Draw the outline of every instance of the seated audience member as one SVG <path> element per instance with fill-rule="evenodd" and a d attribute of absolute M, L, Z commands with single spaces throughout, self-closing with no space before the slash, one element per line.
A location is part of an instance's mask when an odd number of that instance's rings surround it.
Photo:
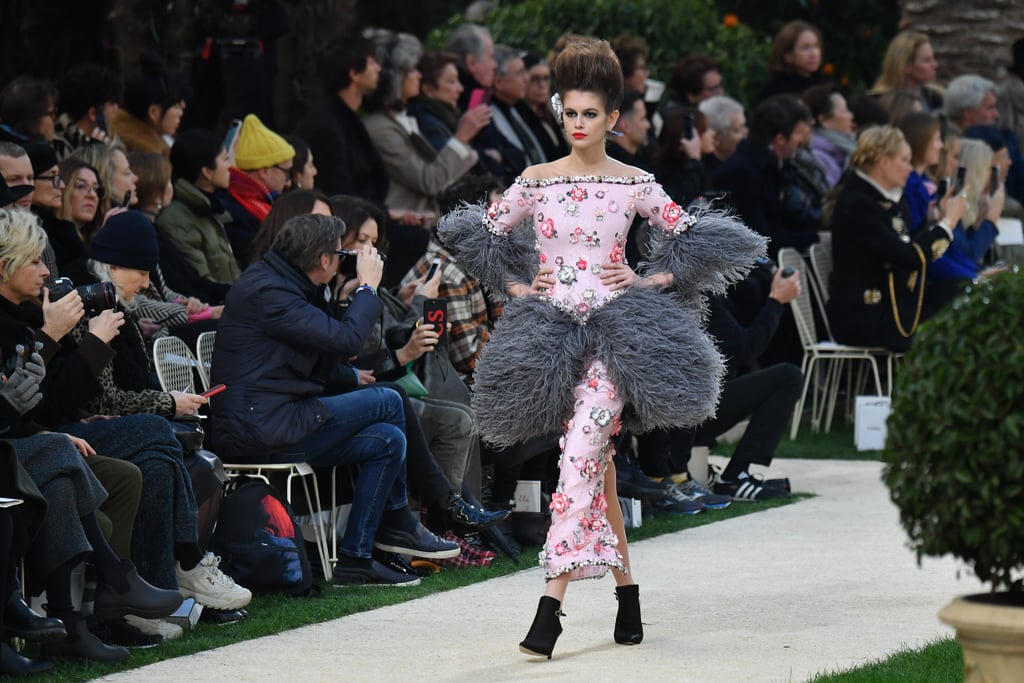
<path fill-rule="evenodd" d="M 425 52 L 415 67 L 421 74 L 420 93 L 409 100 L 407 108 L 408 113 L 416 119 L 420 133 L 436 150 L 441 151 L 453 136 L 460 117 L 460 111 L 458 107 L 459 98 L 464 89 L 459 79 L 456 56 L 452 53 L 436 52 Z"/>
<path fill-rule="evenodd" d="M 1007 196 L 1003 211 L 1004 216 L 1021 217 L 1024 212 L 1017 198 L 1024 196 L 1024 161 L 1021 157 L 1018 141 L 1010 131 L 992 126 L 976 125 L 963 130 L 963 138 L 980 140 L 989 146 L 993 153 L 993 165 L 998 166 L 1006 189 Z"/>
<path fill-rule="evenodd" d="M 9 83 L 0 93 L 0 141 L 7 141 L 22 145 L 32 141 L 52 141 L 55 135 L 56 108 L 58 100 L 58 94 L 55 88 L 47 81 L 24 77 L 19 77 Z"/>
<path fill-rule="evenodd" d="M 890 117 L 885 108 L 874 98 L 867 95 L 861 95 L 852 99 L 848 103 L 848 107 L 853 115 L 855 127 L 858 133 L 872 126 L 882 126 L 890 124 Z"/>
<path fill-rule="evenodd" d="M 648 134 L 651 128 L 642 94 L 634 91 L 626 91 L 619 109 L 620 113 L 613 130 L 620 134 L 611 137 L 606 145 L 606 151 L 609 156 L 627 165 L 636 167 L 646 171 L 651 171 L 651 150 L 646 149 Z"/>
<path fill-rule="evenodd" d="M 712 147 L 716 138 L 715 131 L 707 126 L 707 119 L 699 110 L 688 107 L 678 106 L 665 111 L 662 128 L 658 136 L 658 147 L 652 161 L 652 169 L 658 181 L 669 195 L 682 206 L 686 206 L 701 196 L 707 188 L 708 183 L 700 160 L 704 154 L 713 154 Z M 686 126 L 690 124 L 690 136 L 686 137 Z"/>
<path fill-rule="evenodd" d="M 801 144 L 809 137 L 811 119 L 809 110 L 801 101 L 789 95 L 780 95 L 761 102 L 755 109 L 749 137 L 739 143 L 735 153 L 715 170 L 711 183 L 715 189 L 729 192 L 731 203 L 747 226 L 770 239 L 769 253 L 775 255 L 780 247 L 789 246 L 803 250 L 818 241 L 817 224 L 808 220 L 805 216 L 795 215 L 782 199 L 787 180 L 782 168 L 796 153 Z"/>
<path fill-rule="evenodd" d="M 219 189 L 214 193 L 233 218 L 225 226 L 231 249 L 240 268 L 247 262 L 251 242 L 275 200 L 290 184 L 295 150 L 281 136 L 267 128 L 256 116 L 250 114 L 244 119 L 235 152 L 235 165 L 229 169 L 230 182 L 227 190 Z M 211 176 L 219 171 L 219 162 L 211 169 L 208 158 L 202 160 L 197 156 L 193 161 L 212 171 Z M 237 277 L 227 280 L 220 280 L 227 274 L 223 268 L 214 279 L 232 283 Z"/>
<path fill-rule="evenodd" d="M 467 404 L 444 400 L 430 395 L 414 397 L 402 392 L 405 406 L 408 466 L 411 490 L 427 505 L 434 531 L 477 529 L 492 525 L 507 517 L 508 511 L 488 512 L 461 497 L 471 490 L 480 490 L 480 481 L 467 482 L 467 472 L 480 472 L 479 445 L 473 430 L 473 413 Z M 438 297 L 439 272 L 429 281 L 418 280 L 408 303 L 384 290 L 377 292 L 384 306 L 383 313 L 355 362 L 356 367 L 372 371 L 375 384 L 380 387 L 380 382 L 397 382 L 422 358 L 421 376 L 434 363 L 442 362 L 429 353 L 437 353 L 438 331 L 422 320 L 425 300 Z M 358 250 L 366 244 L 376 244 L 380 234 L 379 226 L 384 219 L 383 212 L 360 198 L 337 196 L 330 202 L 335 215 L 346 223 L 346 232 L 342 239 L 343 249 Z M 347 296 L 357 282 L 339 284 L 340 295 Z"/>
<path fill-rule="evenodd" d="M 241 273 L 239 259 L 244 260 L 247 255 L 234 253 L 226 226 L 231 224 L 232 215 L 226 211 L 218 194 L 228 190 L 231 183 L 231 172 L 228 162 L 228 154 L 220 137 L 211 131 L 203 129 L 193 129 L 178 135 L 170 156 L 174 194 L 172 201 L 157 215 L 156 226 L 161 236 L 171 243 L 200 277 L 224 285 L 232 284 Z M 281 171 L 270 169 L 266 176 L 281 176 Z M 278 158 L 286 156 L 288 151 L 283 146 Z"/>
<path fill-rule="evenodd" d="M 61 209 L 63 182 L 60 174 L 54 149 L 50 144 L 41 141 L 28 144 L 26 148 L 32 166 L 34 190 L 31 210 L 39 217 L 42 227 L 49 237 L 50 230 L 61 231 L 54 224 L 60 220 L 57 216 Z M 51 273 L 45 280 L 46 287 L 52 285 L 53 280 L 59 277 L 56 254 L 48 238 L 42 259 Z M 73 226 L 65 225 L 65 229 L 69 228 L 73 231 Z"/>
<path fill-rule="evenodd" d="M 815 123 L 812 132 L 810 148 L 817 163 L 824 173 L 830 188 L 834 187 L 847 167 L 849 158 L 856 145 L 853 116 L 848 107 L 845 98 L 828 83 L 810 88 L 804 92 L 802 99 L 810 110 Z"/>
<path fill-rule="evenodd" d="M 880 74 L 869 94 L 874 97 L 880 97 L 892 91 L 907 91 L 917 94 L 920 98 L 923 112 L 941 113 L 943 106 L 943 92 L 936 84 L 938 64 L 928 35 L 917 31 L 902 31 L 891 40 L 884 56 Z"/>
<path fill-rule="evenodd" d="M 0 173 L 0 209 L 11 209 L 18 208 L 16 203 L 34 192 L 34 186 L 22 185 L 13 187 L 9 187 Z"/>
<path fill-rule="evenodd" d="M 895 351 L 906 351 L 910 346 L 922 313 L 923 292 L 922 272 L 945 252 L 953 238 L 953 228 L 963 212 L 964 201 L 961 195 L 947 201 L 945 219 L 910 236 L 909 219 L 901 195 L 912 168 L 910 148 L 899 129 L 880 125 L 862 132 L 850 163 L 854 171 L 841 186 L 831 218 L 834 266 L 827 309 L 830 325 L 837 342 L 854 345 L 882 347 Z"/>
<path fill-rule="evenodd" d="M 890 121 L 894 124 L 898 124 L 901 120 L 910 114 L 924 111 L 924 107 L 920 96 L 915 92 L 903 90 L 894 90 L 883 94 L 878 99 L 879 103 L 887 113 Z"/>
<path fill-rule="evenodd" d="M 776 95 L 785 94 L 798 96 L 812 86 L 823 83 L 827 79 L 821 74 L 823 42 L 820 30 L 813 25 L 801 20 L 795 20 L 784 25 L 775 36 L 768 66 L 771 76 L 758 95 L 757 100 L 759 102 Z"/>
<path fill-rule="evenodd" d="M 19 504 L 0 508 L 0 604 L 5 605 L 23 603 L 18 576 L 18 570 L 22 559 L 28 552 L 45 515 L 47 502 L 18 461 L 12 445 L 5 441 L 0 442 L 0 496 L 21 501 Z M 0 632 L 9 633 L 31 642 L 48 639 L 65 630 L 58 620 L 37 620 L 34 612 L 27 612 L 2 609 L 0 613 Z M 18 677 L 37 674 L 50 670 L 53 663 L 43 659 L 32 660 L 18 653 L 6 640 L 0 641 L 0 676 Z M 24 627 L 31 624 L 31 630 Z"/>
<path fill-rule="evenodd" d="M 79 147 L 89 144 L 109 144 L 112 140 L 108 133 L 107 122 L 113 120 L 118 111 L 121 98 L 121 84 L 116 74 L 107 67 L 86 63 L 71 68 L 59 81 L 61 113 L 57 119 L 57 135 L 53 142 L 58 159 L 62 159 Z"/>
<path fill-rule="evenodd" d="M 132 171 L 128 162 L 126 149 L 119 141 L 109 145 L 96 144 L 79 148 L 69 158 L 80 159 L 96 169 L 100 186 L 107 191 L 100 199 L 97 212 L 97 219 L 85 234 L 86 240 L 91 239 L 92 235 L 112 208 L 125 208 L 136 205 L 138 200 L 135 184 L 137 178 Z"/>
<path fill-rule="evenodd" d="M 318 162 L 320 189 L 328 194 L 351 194 L 382 204 L 388 193 L 387 170 L 359 115 L 365 97 L 377 89 L 381 67 L 376 59 L 376 48 L 372 40 L 359 36 L 349 36 L 333 40 L 320 54 L 320 73 L 325 92 L 325 100 L 310 110 L 299 124 L 297 132 L 309 145 Z"/>
<path fill-rule="evenodd" d="M 225 457 L 244 462 L 292 461 L 298 453 L 313 466 L 359 465 L 352 506 L 334 572 L 335 585 L 416 585 L 419 577 L 392 570 L 371 557 L 375 545 L 385 551 L 432 558 L 457 556 L 459 545 L 439 539 L 420 525 L 408 509 L 405 463 L 405 424 L 401 396 L 393 390 L 371 386 L 343 394 L 325 397 L 323 387 L 335 363 L 359 353 L 383 307 L 375 292 L 383 271 L 383 262 L 371 244 L 360 250 L 356 265 L 359 284 L 341 320 L 333 318 L 327 311 L 326 287 L 337 275 L 344 222 L 331 216 L 304 215 L 287 220 L 263 260 L 247 269 L 232 288 L 217 337 L 212 366 L 212 381 L 228 386 L 212 407 L 216 444 Z"/>
<path fill-rule="evenodd" d="M 322 192 L 308 189 L 288 192 L 279 199 L 261 225 L 260 229 L 252 243 L 250 264 L 258 263 L 266 254 L 284 223 L 289 219 L 296 216 L 308 214 L 313 214 L 329 216 L 333 214 L 329 199 Z"/>
<path fill-rule="evenodd" d="M 909 214 L 909 229 L 912 234 L 930 223 L 934 202 L 945 199 L 945 197 L 935 197 L 937 188 L 933 181 L 927 178 L 927 169 L 938 166 L 943 148 L 940 120 L 930 113 L 918 112 L 905 117 L 898 125 L 911 150 L 911 163 L 913 168 L 909 175 L 903 194 Z"/>
<path fill-rule="evenodd" d="M 23 187 L 32 189 L 14 202 L 16 207 L 27 211 L 32 207 L 34 188 L 32 165 L 24 146 L 9 142 L 0 142 L 0 174 L 8 187 Z"/>
<path fill-rule="evenodd" d="M 90 280 L 85 264 L 85 250 L 87 238 L 98 229 L 100 203 L 106 195 L 106 189 L 99 183 L 99 173 L 93 166 L 71 155 L 60 162 L 59 169 L 63 185 L 61 209 L 57 215 L 58 221 L 44 222 L 50 243 L 54 251 L 60 275 L 71 278 L 76 284 Z"/>
<path fill-rule="evenodd" d="M 523 57 L 529 81 L 525 101 L 535 117 L 527 117 L 527 121 L 540 141 L 547 159 L 557 159 L 568 154 L 569 148 L 560 117 L 556 116 L 551 103 L 553 92 L 551 70 L 546 59 L 534 53 L 528 53 Z"/>
<path fill-rule="evenodd" d="M 708 128 L 714 131 L 713 151 L 702 155 L 702 163 L 709 173 L 714 171 L 720 163 L 732 156 L 740 142 L 748 137 L 749 133 L 743 107 L 738 101 L 723 95 L 716 95 L 701 102 L 699 109 L 706 118 Z"/>
<path fill-rule="evenodd" d="M 308 144 L 300 137 L 296 135 L 284 135 L 284 139 L 292 146 L 296 153 L 293 162 L 291 174 L 291 182 L 287 190 L 305 189 L 310 190 L 314 189 L 315 179 L 318 174 L 318 170 L 314 163 L 314 159 Z"/>
<path fill-rule="evenodd" d="M 371 34 L 376 44 L 378 62 L 385 65 L 381 69 L 376 90 L 364 99 L 363 108 L 367 113 L 364 123 L 372 141 L 383 161 L 389 180 L 385 202 L 388 207 L 431 216 L 430 223 L 436 220 L 438 209 L 436 199 L 438 193 L 473 167 L 477 160 L 477 154 L 470 145 L 474 137 L 490 120 L 486 109 L 475 110 L 460 118 L 453 135 L 441 150 L 434 150 L 420 134 L 416 120 L 407 113 L 406 104 L 420 92 L 420 74 L 416 67 L 422 52 L 419 40 L 409 34 L 378 30 Z M 396 235 L 395 248 L 402 245 L 404 235 Z M 420 255 L 416 253 L 411 262 Z"/>
<path fill-rule="evenodd" d="M 138 296 L 138 304 L 135 312 L 148 340 L 169 334 L 181 338 L 193 349 L 199 334 L 216 329 L 216 321 L 220 316 L 223 306 L 211 305 L 200 298 L 176 291 L 169 283 L 163 272 L 162 264 L 166 258 L 160 250 L 160 263 L 151 273 L 150 286 L 143 289 Z M 131 152 L 129 156 L 129 162 L 138 177 L 137 190 L 139 201 L 133 219 L 146 222 L 151 226 L 163 206 L 170 204 L 173 194 L 173 187 L 170 181 L 171 169 L 170 162 L 157 152 Z"/>
<path fill-rule="evenodd" d="M 446 50 L 456 56 L 459 79 L 463 87 L 458 103 L 458 111 L 466 111 L 474 90 L 491 91 L 496 68 L 494 56 L 495 45 L 488 29 L 477 24 L 465 23 L 458 27 L 449 38 Z"/>
<path fill-rule="evenodd" d="M 686 481 L 690 445 L 715 447 L 717 438 L 745 419 L 750 421 L 724 470 L 713 479 L 712 490 L 717 496 L 726 496 L 736 501 L 757 501 L 789 496 L 784 489 L 766 485 L 749 474 L 751 464 L 769 466 L 802 389 L 803 377 L 798 367 L 786 362 L 758 368 L 758 359 L 767 348 L 778 327 L 787 305 L 801 293 L 800 274 L 795 273 L 786 279 L 779 269 L 772 278 L 769 294 L 748 324 L 742 324 L 737 318 L 732 293 L 716 296 L 709 300 L 708 331 L 716 340 L 719 350 L 727 360 L 727 375 L 715 417 L 691 430 L 656 431 L 639 436 L 639 464 L 645 473 L 656 478 L 670 477 L 692 499 L 706 503 L 707 490 L 694 482 Z"/>
<path fill-rule="evenodd" d="M 927 319 L 955 298 L 965 286 L 985 273 L 982 262 L 998 235 L 996 224 L 1003 210 L 1006 194 L 1001 180 L 995 191 L 991 190 L 992 167 L 1002 168 L 994 159 L 992 148 L 980 140 L 965 138 L 961 142 L 957 163 L 967 169 L 963 192 L 966 208 L 960 221 L 954 225 L 952 242 L 946 252 L 929 266 L 923 317 Z M 994 139 L 1001 144 L 1002 140 L 997 131 Z M 1001 147 L 1001 151 L 1005 154 L 1005 147 Z"/>
<path fill-rule="evenodd" d="M 650 53 L 650 48 L 644 38 L 629 34 L 624 34 L 615 37 L 608 42 L 618 58 L 623 72 L 624 90 L 645 94 L 650 73 L 647 63 Z"/>
<path fill-rule="evenodd" d="M 477 280 L 463 270 L 455 259 L 439 240 L 434 230 L 426 252 L 402 280 L 403 290 L 425 277 L 435 259 L 441 263 L 438 297 L 446 300 L 448 319 L 450 326 L 448 344 L 449 359 L 462 380 L 471 385 L 474 366 L 494 324 L 502 312 L 502 305 L 486 294 Z M 448 188 L 440 197 L 442 215 L 447 213 L 464 202 L 489 205 L 498 199 L 503 188 L 500 180 L 492 174 L 468 175 Z"/>
<path fill-rule="evenodd" d="M 675 106 L 699 107 L 705 101 L 711 98 L 725 95 L 721 66 L 714 58 L 704 54 L 690 54 L 679 59 L 673 69 L 668 85 L 671 99 L 663 109 L 663 113 Z"/>
<path fill-rule="evenodd" d="M 141 72 L 128 78 L 125 83 L 122 107 L 116 111 L 108 122 L 110 134 L 120 139 L 127 151 L 152 151 L 168 156 L 170 147 L 168 139 L 173 140 L 183 116 L 186 96 L 184 85 L 178 78 L 163 72 L 159 65 L 144 59 Z"/>
<path fill-rule="evenodd" d="M 492 119 L 486 134 L 480 136 L 478 145 L 495 145 L 502 159 L 503 177 L 510 182 L 523 171 L 526 167 L 547 161 L 543 147 L 527 122 L 527 118 L 536 118 L 525 101 L 528 82 L 525 64 L 520 52 L 504 45 L 497 45 L 494 51 L 495 69 L 492 88 L 491 113 Z"/>
<path fill-rule="evenodd" d="M 1011 49 L 1011 64 L 1007 67 L 1006 72 L 998 85 L 997 94 L 997 106 L 999 110 L 999 120 L 1004 127 L 1013 133 L 1018 141 L 1024 140 L 1024 37 L 1013 42 Z"/>
<path fill-rule="evenodd" d="M 38 259 L 47 238 L 31 213 L 1 215 L 4 231 L 2 267 L 17 269 L 4 272 L 4 285 L 0 286 L 0 343 L 4 357 L 17 357 L 16 347 L 37 344 L 48 371 L 38 379 L 43 390 L 31 423 L 18 423 L 28 436 L 65 419 L 100 389 L 96 380 L 90 380 L 93 370 L 109 363 L 114 354 L 108 345 L 123 324 L 123 315 L 110 309 L 102 311 L 88 322 L 89 332 L 78 346 L 66 337 L 83 313 L 83 303 L 76 292 L 52 303 L 45 295 L 41 311 L 37 303 L 46 268 Z M 73 464 L 86 464 L 82 457 L 94 455 L 95 451 L 117 458 L 125 457 L 90 435 L 72 434 L 72 439 L 62 435 L 59 442 L 72 449 L 70 462 L 58 464 L 59 451 L 50 446 L 46 453 L 27 450 L 23 462 L 41 478 L 53 476 L 53 472 L 69 472 Z M 39 560 L 53 570 L 67 562 L 67 578 L 77 562 L 76 557 L 90 545 L 107 561 L 114 552 L 104 553 L 109 547 L 93 538 L 91 520 L 83 519 L 84 541 L 78 541 L 67 522 L 60 523 L 60 532 L 54 531 L 55 543 L 67 542 L 69 546 L 53 546 Z M 135 572 L 130 563 L 106 563 L 100 571 L 119 569 L 114 591 L 125 596 L 113 599 L 111 614 L 97 613 L 104 618 L 128 613 L 112 614 L 119 602 L 145 597 L 148 589 L 128 575 Z M 149 522 L 166 514 L 166 509 L 149 510 L 147 506 L 139 509 L 135 532 L 134 551 L 161 542 L 159 526 Z M 107 494 L 97 483 L 88 494 L 89 481 L 79 480 L 77 494 L 68 489 L 67 496 L 88 496 L 73 508 L 80 514 L 93 512 Z M 112 655 L 123 656 L 97 649 L 78 624 L 81 618 L 73 616 L 75 628 L 68 631 L 84 638 L 70 641 L 65 651 L 71 656 Z M 150 595 L 165 607 L 152 604 L 151 612 L 137 611 L 136 615 L 148 617 L 166 616 L 176 608 L 181 599 L 163 592 Z M 46 585 L 51 609 L 71 607 L 70 592 L 66 594 L 67 604 Z M 134 463 L 145 473 L 143 492 L 151 485 L 150 476 L 165 485 L 153 468 L 147 468 L 140 460 Z M 161 583 L 145 570 L 152 568 L 135 558 L 145 580 Z M 54 430 L 68 433 L 91 426 L 79 423 Z M 55 513 L 70 514 L 67 508 L 55 503 L 51 506 Z M 143 593 L 134 593 L 124 582 L 135 583 Z M 60 555 L 75 543 L 80 543 L 76 552 Z M 166 500 L 163 490 L 152 502 Z M 117 428 L 117 420 L 99 422 Z M 120 434 L 121 439 L 135 438 L 140 435 Z M 43 447 L 42 443 L 26 443 L 27 447 Z M 126 530 L 118 529 L 120 539 Z M 148 559 L 147 552 L 137 554 Z"/>
<path fill-rule="evenodd" d="M 88 267 L 96 279 L 113 284 L 119 306 L 124 311 L 123 324 L 107 333 L 95 320 L 82 318 L 58 335 L 62 355 L 95 343 L 91 337 L 101 333 L 106 355 L 100 364 L 75 357 L 73 367 L 84 387 L 71 390 L 49 419 L 59 430 L 84 439 L 105 455 L 132 461 L 143 471 L 143 503 L 139 511 L 131 555 L 143 576 L 157 586 L 180 589 L 181 594 L 214 609 L 236 610 L 248 603 L 252 595 L 220 572 L 216 558 L 198 547 L 200 513 L 208 515 L 207 500 L 197 501 L 194 490 L 208 490 L 207 481 L 192 482 L 178 439 L 166 418 L 194 413 L 207 399 L 194 394 L 155 390 L 149 358 L 133 309 L 133 301 L 158 263 L 156 232 L 146 220 L 136 221 L 137 213 L 130 211 L 112 215 L 88 247 Z M 115 415 L 117 419 L 72 422 L 81 415 Z M 112 312 L 108 310 L 97 316 L 101 321 Z"/>
<path fill-rule="evenodd" d="M 944 105 L 945 115 L 962 130 L 974 126 L 992 126 L 998 124 L 999 118 L 995 83 L 975 74 L 966 74 L 953 79 L 948 85 Z"/>

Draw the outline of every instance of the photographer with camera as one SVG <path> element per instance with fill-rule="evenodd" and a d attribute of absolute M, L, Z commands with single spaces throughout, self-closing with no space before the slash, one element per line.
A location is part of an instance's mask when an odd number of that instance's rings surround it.
<path fill-rule="evenodd" d="M 356 267 L 358 282 L 343 316 L 336 318 L 329 313 L 329 285 L 337 276 L 346 223 L 336 217 L 307 214 L 286 220 L 263 259 L 246 269 L 230 291 L 218 332 L 212 365 L 212 382 L 227 385 L 212 406 L 217 451 L 240 463 L 290 462 L 299 457 L 316 467 L 359 464 L 350 514 L 334 572 L 334 585 L 416 585 L 417 575 L 398 572 L 373 559 L 374 546 L 384 551 L 436 559 L 457 556 L 459 545 L 438 538 L 419 523 L 408 507 L 406 467 L 406 423 L 401 396 L 393 389 L 375 386 L 331 396 L 325 388 L 330 374 L 339 362 L 359 354 L 384 306 L 376 292 L 383 273 L 383 261 L 371 243 L 359 249 Z"/>

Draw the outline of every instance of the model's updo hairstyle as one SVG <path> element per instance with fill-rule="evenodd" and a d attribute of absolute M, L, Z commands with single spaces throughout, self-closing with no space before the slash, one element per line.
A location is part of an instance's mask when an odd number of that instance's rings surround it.
<path fill-rule="evenodd" d="M 607 113 L 619 109 L 624 93 L 623 75 L 619 60 L 607 41 L 591 37 L 579 37 L 569 41 L 557 55 L 551 65 L 557 90 L 561 94 L 574 90 L 596 93 L 602 97 Z"/>

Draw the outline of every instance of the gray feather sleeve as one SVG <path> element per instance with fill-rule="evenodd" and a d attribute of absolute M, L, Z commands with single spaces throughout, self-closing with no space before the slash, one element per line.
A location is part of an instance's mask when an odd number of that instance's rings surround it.
<path fill-rule="evenodd" d="M 664 272 L 671 273 L 674 281 L 673 287 L 688 302 L 701 302 L 705 294 L 723 294 L 729 285 L 742 279 L 754 264 L 755 259 L 766 254 L 767 242 L 765 238 L 749 229 L 733 216 L 721 211 L 706 209 L 698 209 L 691 217 L 696 220 L 687 230 L 681 231 L 654 229 L 651 236 L 650 258 L 639 265 L 645 273 Z"/>
<path fill-rule="evenodd" d="M 482 283 L 497 300 L 504 301 L 507 297 L 507 287 L 513 283 L 531 284 L 536 276 L 539 266 L 535 236 L 531 218 L 514 225 L 508 233 L 492 230 L 486 209 L 479 205 L 464 204 L 441 218 L 437 228 L 440 241 L 451 252 L 466 271 Z"/>

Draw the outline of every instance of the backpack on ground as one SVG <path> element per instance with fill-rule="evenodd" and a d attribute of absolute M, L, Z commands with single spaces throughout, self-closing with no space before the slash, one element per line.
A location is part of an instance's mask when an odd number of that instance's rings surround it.
<path fill-rule="evenodd" d="M 313 585 L 313 575 L 300 528 L 296 522 L 290 506 L 274 487 L 258 479 L 238 477 L 229 484 L 229 490 L 221 505 L 218 521 L 211 542 L 211 550 L 221 557 L 220 568 L 241 585 L 255 592 L 280 592 L 289 595 L 308 595 Z"/>

